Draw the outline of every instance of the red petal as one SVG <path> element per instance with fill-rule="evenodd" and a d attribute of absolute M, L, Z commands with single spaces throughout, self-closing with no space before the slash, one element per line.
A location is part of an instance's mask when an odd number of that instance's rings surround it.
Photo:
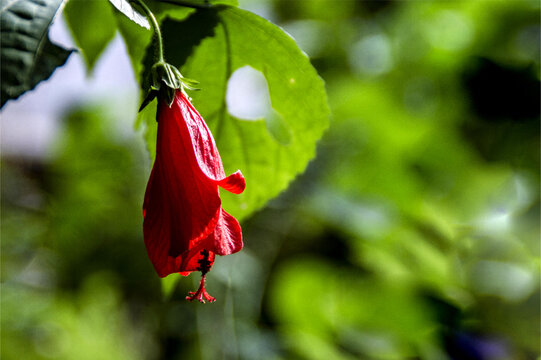
<path fill-rule="evenodd" d="M 192 271 L 200 270 L 201 250 L 209 251 L 208 259 L 211 267 L 214 260 L 214 254 L 224 255 L 234 253 L 242 248 L 242 233 L 237 220 L 221 209 L 218 186 L 234 193 L 241 193 L 246 185 L 240 170 L 226 178 L 220 157 L 211 133 L 201 117 L 182 93 L 178 92 L 170 109 L 164 102 L 160 102 L 158 116 L 158 129 L 156 158 L 147 187 L 143 207 L 144 222 L 143 229 L 148 255 L 160 277 L 176 272 L 186 274 Z"/>
<path fill-rule="evenodd" d="M 195 158 L 202 175 L 206 177 L 225 189 L 234 193 L 238 194 L 243 192 L 246 184 L 243 175 L 238 171 L 230 176 L 226 177 L 223 167 L 222 161 L 215 143 L 213 136 L 204 120 L 184 94 L 179 92 L 175 100 L 174 105 L 179 107 L 181 113 L 194 150 Z"/>
<path fill-rule="evenodd" d="M 204 241 L 206 248 L 219 255 L 228 255 L 240 251 L 243 246 L 241 227 L 236 219 L 222 209 L 220 218 L 213 233 Z"/>
<path fill-rule="evenodd" d="M 235 194 L 239 194 L 243 192 L 246 186 L 245 179 L 240 170 L 227 177 L 222 180 L 218 181 L 217 184 L 226 190 L 230 192 Z"/>

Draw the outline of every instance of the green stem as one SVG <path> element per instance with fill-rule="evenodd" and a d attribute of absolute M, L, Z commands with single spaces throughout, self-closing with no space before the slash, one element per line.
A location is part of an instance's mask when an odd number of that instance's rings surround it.
<path fill-rule="evenodd" d="M 154 32 L 154 37 L 157 44 L 157 48 L 156 53 L 157 62 L 164 63 L 163 46 L 162 37 L 160 28 L 156 18 L 149 8 L 142 0 L 129 0 L 138 5 L 144 12 L 147 16 L 152 27 Z"/>

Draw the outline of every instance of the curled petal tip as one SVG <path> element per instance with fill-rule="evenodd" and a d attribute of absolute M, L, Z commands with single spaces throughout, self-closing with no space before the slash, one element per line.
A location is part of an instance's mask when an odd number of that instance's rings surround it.
<path fill-rule="evenodd" d="M 239 170 L 229 176 L 218 182 L 218 185 L 228 191 L 234 194 L 240 194 L 245 190 L 246 186 L 246 182 L 244 177 L 240 170 Z"/>

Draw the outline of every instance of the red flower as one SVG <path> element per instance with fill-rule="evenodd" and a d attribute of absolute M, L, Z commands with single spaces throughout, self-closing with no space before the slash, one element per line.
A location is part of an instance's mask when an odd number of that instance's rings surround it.
<path fill-rule="evenodd" d="M 177 90 L 171 107 L 164 101 L 159 101 L 157 118 L 158 124 L 156 159 L 147 185 L 143 207 L 144 222 L 143 227 L 145 245 L 150 259 L 159 276 L 163 277 L 176 272 L 186 275 L 193 271 L 200 271 L 202 275 L 200 287 L 196 292 L 190 292 L 189 300 L 197 299 L 202 302 L 216 300 L 204 290 L 205 275 L 213 265 L 215 255 L 228 255 L 241 250 L 243 246 L 241 229 L 237 220 L 222 209 L 218 186 L 236 194 L 242 193 L 245 188 L 245 179 L 239 170 L 226 178 L 221 159 L 212 135 L 203 119 L 184 94 Z"/>

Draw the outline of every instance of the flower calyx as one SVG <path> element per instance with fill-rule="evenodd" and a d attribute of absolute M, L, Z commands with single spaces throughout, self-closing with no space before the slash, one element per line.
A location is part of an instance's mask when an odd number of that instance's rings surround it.
<path fill-rule="evenodd" d="M 158 96 L 166 101 L 166 102 L 170 108 L 175 98 L 175 93 L 178 89 L 185 94 L 185 89 L 194 90 L 200 90 L 195 87 L 198 83 L 197 81 L 183 77 L 179 70 L 174 66 L 163 61 L 159 61 L 152 66 L 150 73 L 151 80 L 150 89 L 147 94 L 139 109 L 141 111 L 153 100 Z"/>

